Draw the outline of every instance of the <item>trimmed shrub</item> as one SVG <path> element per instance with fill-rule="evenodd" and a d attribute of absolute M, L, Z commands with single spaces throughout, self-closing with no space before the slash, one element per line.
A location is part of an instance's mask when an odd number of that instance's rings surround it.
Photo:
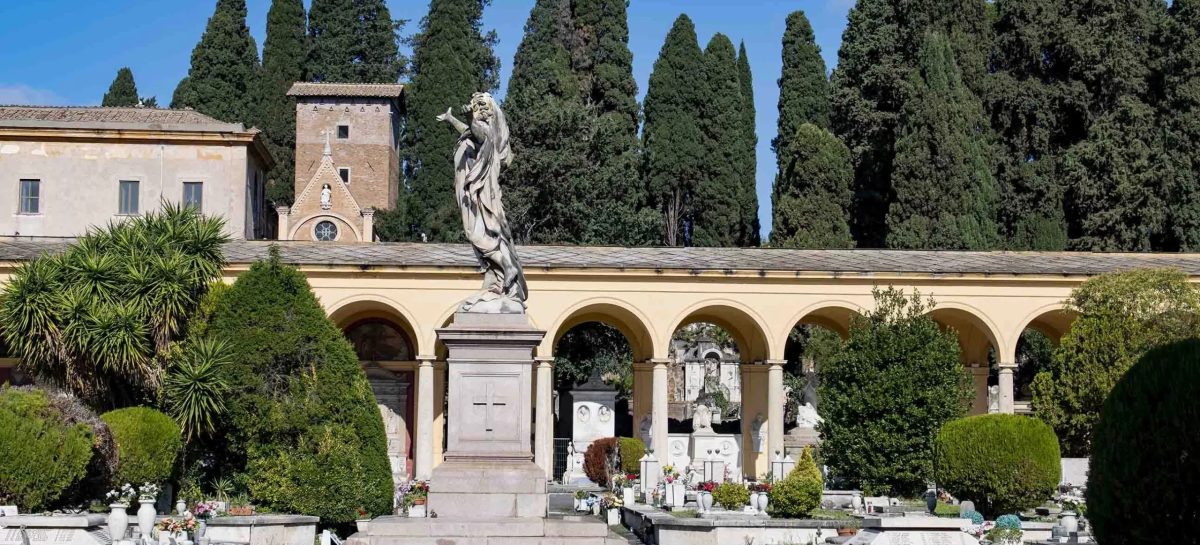
<path fill-rule="evenodd" d="M 731 511 L 739 511 L 748 504 L 750 493 L 746 486 L 742 484 L 733 482 L 726 482 L 719 485 L 713 492 L 713 496 L 714 502 Z"/>
<path fill-rule="evenodd" d="M 0 503 L 14 503 L 24 511 L 36 512 L 49 508 L 85 476 L 88 465 L 93 456 L 93 432 L 85 423 L 72 423 L 55 408 L 45 391 L 0 387 L 0 490 Z"/>
<path fill-rule="evenodd" d="M 1119 380 L 1104 403 L 1095 430 L 1086 497 L 1087 515 L 1098 543 L 1145 543 L 1167 528 L 1200 528 L 1200 494 L 1200 468 L 1195 457 L 1200 451 L 1200 353 L 1200 340 L 1192 339 L 1150 351 Z"/>
<path fill-rule="evenodd" d="M 640 460 L 644 457 L 646 450 L 644 443 L 638 438 L 623 437 L 619 439 L 619 454 L 622 471 L 626 473 L 640 474 Z"/>
<path fill-rule="evenodd" d="M 354 351 L 337 326 L 329 320 L 301 271 L 282 263 L 274 247 L 268 260 L 257 262 L 217 299 L 207 326 L 207 337 L 227 340 L 231 357 L 219 372 L 230 393 L 225 397 L 226 417 L 220 423 L 215 440 L 204 444 L 214 451 L 205 454 L 222 461 L 219 475 L 243 483 L 256 505 L 275 511 L 319 516 L 325 525 L 353 523 L 360 508 L 375 516 L 391 514 L 394 490 L 382 419 L 372 391 Z"/>
<path fill-rule="evenodd" d="M 963 511 L 959 514 L 959 518 L 970 519 L 974 525 L 978 525 L 982 524 L 985 520 L 983 514 L 975 510 L 967 510 Z"/>
<path fill-rule="evenodd" d="M 1021 530 L 1021 522 L 1018 516 L 1013 514 L 1005 514 L 996 518 L 996 528 L 1015 530 Z"/>
<path fill-rule="evenodd" d="M 112 433 L 118 449 L 118 461 L 112 484 L 119 485 L 125 483 L 164 483 L 171 479 L 176 469 L 176 462 L 182 446 L 180 427 L 169 416 L 156 410 L 144 407 L 133 407 L 107 412 L 100 417 L 108 426 Z"/>
<path fill-rule="evenodd" d="M 820 506 L 822 492 L 824 487 L 820 471 L 817 467 L 809 449 L 805 449 L 800 460 L 790 474 L 782 480 L 775 483 L 769 494 L 769 512 L 771 516 L 781 518 L 801 518 L 806 517 L 815 509 Z"/>
<path fill-rule="evenodd" d="M 584 471 L 588 478 L 598 485 L 606 488 L 611 486 L 611 474 L 614 469 L 610 464 L 613 452 L 618 448 L 618 438 L 610 437 L 594 441 L 586 450 L 584 456 Z"/>
<path fill-rule="evenodd" d="M 993 517 L 999 514 L 1016 512 L 1037 506 L 1052 496 L 1060 479 L 1061 469 L 1059 442 L 1052 428 L 1041 420 L 1025 416 L 1006 414 L 989 414 L 968 417 L 949 422 L 940 430 L 935 443 L 937 482 L 955 497 L 971 500 L 985 516 Z"/>

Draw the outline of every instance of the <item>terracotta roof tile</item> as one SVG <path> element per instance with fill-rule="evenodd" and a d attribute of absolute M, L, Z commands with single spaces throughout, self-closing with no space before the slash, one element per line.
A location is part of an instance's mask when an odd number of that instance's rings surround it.
<path fill-rule="evenodd" d="M 5 122 L 38 122 L 86 125 L 91 124 L 126 124 L 210 126 L 214 130 L 243 130 L 240 124 L 226 123 L 192 110 L 114 107 L 36 106 L 0 105 L 0 125 L 11 125 Z"/>
<path fill-rule="evenodd" d="M 301 82 L 295 82 L 286 94 L 290 96 L 367 97 L 398 98 L 403 94 L 404 84 L 367 84 L 345 83 Z"/>

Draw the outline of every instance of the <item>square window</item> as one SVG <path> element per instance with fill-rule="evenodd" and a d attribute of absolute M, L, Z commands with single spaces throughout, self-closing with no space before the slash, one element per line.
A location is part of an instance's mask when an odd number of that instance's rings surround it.
<path fill-rule="evenodd" d="M 183 202 L 184 206 L 195 208 L 198 211 L 202 211 L 203 195 L 203 182 L 183 182 Z"/>
<path fill-rule="evenodd" d="M 338 169 L 339 176 L 346 185 L 350 184 L 350 168 L 343 167 Z"/>
<path fill-rule="evenodd" d="M 119 183 L 119 209 L 118 213 L 122 215 L 135 215 L 139 213 L 139 181 L 121 180 Z"/>
<path fill-rule="evenodd" d="M 20 184 L 19 207 L 18 212 L 21 214 L 36 214 L 40 213 L 40 180 L 34 179 L 21 179 Z"/>
<path fill-rule="evenodd" d="M 348 139 L 350 134 L 350 127 L 347 125 L 337 125 L 337 139 Z"/>

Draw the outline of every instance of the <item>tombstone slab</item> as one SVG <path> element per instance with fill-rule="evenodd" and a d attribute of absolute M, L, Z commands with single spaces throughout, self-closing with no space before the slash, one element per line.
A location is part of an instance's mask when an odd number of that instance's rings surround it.
<path fill-rule="evenodd" d="M 863 519 L 862 530 L 846 545 L 979 545 L 978 540 L 963 530 L 972 524 L 970 520 L 958 518 L 943 518 L 926 516 L 914 517 L 868 517 Z"/>
<path fill-rule="evenodd" d="M 546 473 L 534 463 L 531 446 L 532 384 L 533 351 L 544 336 L 544 331 L 533 329 L 524 314 L 485 314 L 458 312 L 451 326 L 437 330 L 438 337 L 447 348 L 448 381 L 447 449 L 444 462 L 434 469 L 431 478 L 428 508 L 439 516 L 463 520 L 493 519 L 503 517 L 543 517 L 547 515 Z"/>

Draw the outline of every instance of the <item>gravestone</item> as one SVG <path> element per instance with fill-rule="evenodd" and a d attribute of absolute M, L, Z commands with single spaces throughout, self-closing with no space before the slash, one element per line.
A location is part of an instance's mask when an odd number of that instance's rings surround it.
<path fill-rule="evenodd" d="M 106 524 L 107 515 L 93 514 L 54 516 L 30 515 L 7 516 L 0 518 L 0 545 L 91 545 L 105 545 L 109 542 Z"/>
<path fill-rule="evenodd" d="M 409 381 L 406 375 L 391 372 L 371 363 L 365 371 L 384 424 L 387 442 L 387 451 L 394 484 L 408 480 L 407 460 L 410 442 L 406 424 L 407 416 Z"/>
<path fill-rule="evenodd" d="M 569 460 L 568 472 L 564 478 L 564 483 L 590 482 L 582 470 L 582 455 L 595 440 L 615 436 L 615 406 L 617 392 L 608 385 L 604 384 L 598 375 L 593 375 L 588 381 L 570 391 L 569 395 L 572 402 L 572 447 L 575 453 L 574 460 Z"/>
<path fill-rule="evenodd" d="M 972 522 L 966 519 L 924 516 L 904 517 L 867 517 L 863 519 L 861 531 L 846 543 L 849 545 L 979 545 L 978 540 L 964 531 Z"/>

